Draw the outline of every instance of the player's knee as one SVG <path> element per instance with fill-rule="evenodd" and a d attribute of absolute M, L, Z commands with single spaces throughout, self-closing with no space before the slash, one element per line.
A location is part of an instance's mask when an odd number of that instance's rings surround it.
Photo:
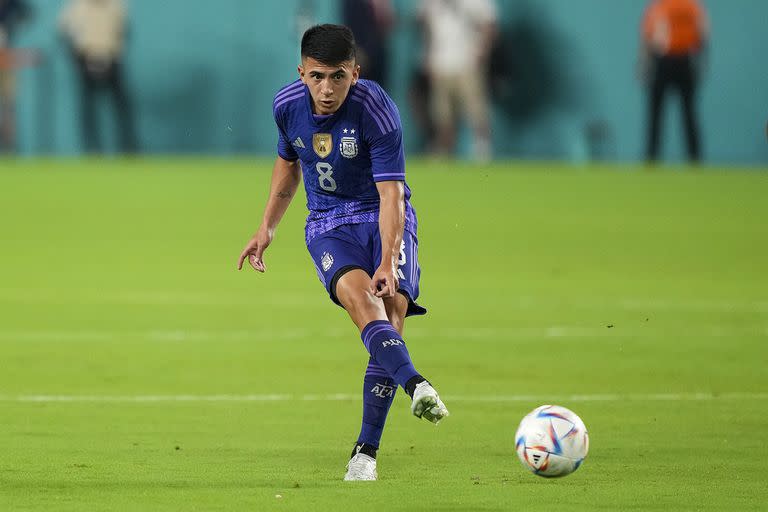
<path fill-rule="evenodd" d="M 362 329 L 371 321 L 387 319 L 386 312 L 382 300 L 366 289 L 359 289 L 357 290 L 345 290 L 345 293 L 338 295 L 342 305 L 347 311 L 355 323 Z"/>
<path fill-rule="evenodd" d="M 364 311 L 371 315 L 377 316 L 381 316 L 381 314 L 386 312 L 381 298 L 375 296 L 371 291 L 364 289 L 354 296 L 355 307 L 360 311 Z"/>
<path fill-rule="evenodd" d="M 408 301 L 405 296 L 398 292 L 393 298 L 384 300 L 387 317 L 390 322 L 397 331 L 402 334 L 403 327 L 408 305 Z"/>
<path fill-rule="evenodd" d="M 402 334 L 404 321 L 399 315 L 393 314 L 388 314 L 388 318 L 393 327 L 398 333 Z"/>

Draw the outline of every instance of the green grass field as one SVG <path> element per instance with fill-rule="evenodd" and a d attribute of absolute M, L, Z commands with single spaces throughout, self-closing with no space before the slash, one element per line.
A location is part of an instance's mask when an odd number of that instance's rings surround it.
<path fill-rule="evenodd" d="M 690 510 L 766 510 L 768 491 L 768 172 L 719 169 L 572 168 L 539 163 L 473 167 L 457 163 L 411 162 L 408 175 L 420 221 L 421 302 L 431 310 L 428 316 L 407 321 L 405 337 L 418 368 L 436 384 L 453 415 L 437 428 L 410 416 L 405 395 L 396 398 L 379 457 L 379 483 L 342 483 L 345 462 L 359 428 L 361 376 L 368 357 L 351 322 L 326 297 L 303 244 L 303 196 L 288 213 L 266 258 L 268 273 L 236 272 L 237 255 L 259 222 L 272 164 L 265 161 L 156 159 L 129 161 L 0 161 L 0 510 Z M 559 403 L 580 413 L 590 431 L 591 451 L 582 469 L 565 479 L 545 480 L 523 470 L 514 453 L 513 434 L 522 415 L 542 403 Z"/>

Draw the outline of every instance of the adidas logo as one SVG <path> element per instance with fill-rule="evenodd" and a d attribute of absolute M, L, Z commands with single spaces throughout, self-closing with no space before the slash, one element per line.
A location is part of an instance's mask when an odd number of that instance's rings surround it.
<path fill-rule="evenodd" d="M 304 149 L 305 147 L 305 145 L 300 137 L 297 137 L 295 141 L 293 143 L 294 146 Z"/>

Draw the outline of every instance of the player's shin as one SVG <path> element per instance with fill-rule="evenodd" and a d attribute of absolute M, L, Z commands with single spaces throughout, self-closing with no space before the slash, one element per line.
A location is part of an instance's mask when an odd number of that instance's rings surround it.
<path fill-rule="evenodd" d="M 416 383 L 425 380 L 416 370 L 412 362 L 404 341 L 389 321 L 378 320 L 369 323 L 362 331 L 361 337 L 366 348 L 371 356 L 393 379 L 396 383 L 404 388 L 411 396 Z"/>
<path fill-rule="evenodd" d="M 386 370 L 371 359 L 366 370 L 363 386 L 363 413 L 361 431 L 352 455 L 359 451 L 374 458 L 376 457 L 376 451 L 379 446 L 389 409 L 393 401 L 398 387 L 394 380 L 390 378 Z"/>

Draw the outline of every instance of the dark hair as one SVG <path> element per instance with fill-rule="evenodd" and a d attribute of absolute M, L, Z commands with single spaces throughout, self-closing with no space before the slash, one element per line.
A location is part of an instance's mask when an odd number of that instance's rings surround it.
<path fill-rule="evenodd" d="M 303 35 L 301 43 L 301 58 L 309 57 L 327 65 L 335 65 L 347 61 L 356 59 L 356 45 L 353 33 L 348 27 L 342 25 L 328 24 L 312 26 Z"/>

